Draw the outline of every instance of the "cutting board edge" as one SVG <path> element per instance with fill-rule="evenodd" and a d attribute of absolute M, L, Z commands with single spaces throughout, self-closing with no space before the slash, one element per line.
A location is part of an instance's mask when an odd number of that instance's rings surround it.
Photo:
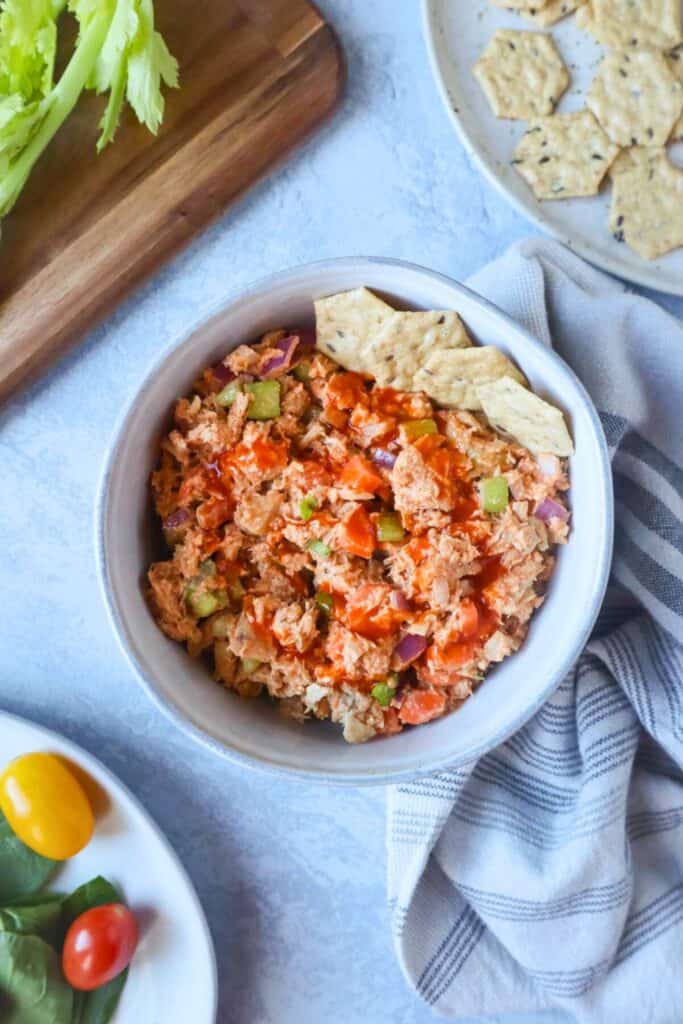
<path fill-rule="evenodd" d="M 319 30 L 306 40 L 306 46 L 318 46 L 331 64 L 329 71 L 334 73 L 333 86 L 324 102 L 302 126 L 301 131 L 292 133 L 278 157 L 266 161 L 253 178 L 239 187 L 236 192 L 196 224 L 188 220 L 184 231 L 178 231 L 157 259 L 146 258 L 129 273 L 116 278 L 91 301 L 73 321 L 53 333 L 52 355 L 49 359 L 50 366 L 60 362 L 83 338 L 126 299 L 133 296 L 196 238 L 201 237 L 209 227 L 241 202 L 251 189 L 282 167 L 294 152 L 307 143 L 332 117 L 344 94 L 347 77 L 346 60 L 337 35 L 328 22 L 323 22 Z M 29 385 L 36 382 L 47 369 L 43 349 L 29 353 L 27 358 L 13 366 L 0 378 L 0 403 L 7 402 Z M 12 307 L 21 304 L 23 292 L 31 291 L 30 282 L 0 306 L 0 328 L 3 321 L 3 311 L 10 309 L 9 343 L 21 339 L 11 328 Z M 4 351 L 3 362 L 7 367 L 9 361 Z"/>

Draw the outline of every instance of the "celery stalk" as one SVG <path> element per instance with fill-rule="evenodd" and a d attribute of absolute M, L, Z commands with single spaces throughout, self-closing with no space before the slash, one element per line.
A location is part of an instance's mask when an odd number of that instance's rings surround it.
<path fill-rule="evenodd" d="M 12 209 L 36 161 L 73 110 L 84 90 L 90 89 L 109 94 L 97 145 L 98 152 L 114 138 L 122 106 L 127 100 L 141 123 L 156 134 L 164 114 L 162 83 L 175 88 L 178 83 L 178 66 L 155 27 L 153 0 L 30 0 L 0 0 L 0 218 Z M 56 86 L 53 82 L 58 18 L 66 6 L 79 21 L 80 33 L 73 53 Z"/>
<path fill-rule="evenodd" d="M 0 182 L 0 216 L 6 215 L 14 205 L 34 165 L 58 130 L 74 108 L 93 70 L 111 23 L 111 11 L 98 13 L 91 21 L 79 42 L 73 55 L 59 81 L 45 101 L 47 110 L 40 127 L 18 157 L 12 162 L 8 171 Z"/>

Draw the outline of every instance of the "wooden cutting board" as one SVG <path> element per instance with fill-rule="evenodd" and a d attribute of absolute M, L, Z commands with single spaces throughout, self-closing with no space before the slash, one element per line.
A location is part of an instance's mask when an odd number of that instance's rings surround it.
<path fill-rule="evenodd" d="M 126 113 L 114 144 L 96 156 L 97 126 L 104 102 L 101 97 L 85 96 L 35 168 L 17 206 L 3 222 L 0 246 L 0 401 L 45 370 L 92 326 L 308 135 L 333 109 L 343 87 L 343 61 L 332 29 L 307 0 L 156 0 L 157 23 L 180 64 L 181 89 L 166 91 L 166 118 L 156 139 Z"/>

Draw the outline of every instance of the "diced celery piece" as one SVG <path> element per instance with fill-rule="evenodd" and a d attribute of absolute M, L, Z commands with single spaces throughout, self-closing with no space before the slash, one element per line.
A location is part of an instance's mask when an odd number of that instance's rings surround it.
<path fill-rule="evenodd" d="M 488 513 L 493 514 L 499 513 L 505 510 L 509 503 L 509 491 L 507 479 L 500 476 L 483 479 L 480 484 L 480 493 L 483 510 Z"/>
<path fill-rule="evenodd" d="M 383 707 L 388 707 L 396 692 L 396 688 L 388 683 L 381 683 L 374 686 L 371 692 L 372 697 Z"/>
<path fill-rule="evenodd" d="M 324 542 L 318 539 L 312 539 L 307 542 L 306 548 L 323 559 L 330 556 L 332 550 Z"/>
<path fill-rule="evenodd" d="M 246 591 L 238 576 L 235 576 L 228 579 L 227 584 L 227 592 L 231 600 L 236 603 L 240 601 L 245 595 Z"/>
<path fill-rule="evenodd" d="M 216 403 L 223 408 L 228 408 L 233 405 L 238 395 L 242 390 L 242 385 L 240 381 L 232 381 L 225 386 L 216 396 Z"/>
<path fill-rule="evenodd" d="M 199 578 L 205 578 L 215 576 L 217 571 L 216 565 L 212 559 L 207 559 L 201 563 L 199 567 Z"/>
<path fill-rule="evenodd" d="M 223 591 L 207 591 L 198 593 L 193 590 L 188 595 L 188 603 L 193 613 L 199 618 L 205 618 L 226 607 L 228 601 L 227 594 Z"/>
<path fill-rule="evenodd" d="M 229 616 L 220 616 L 213 621 L 211 625 L 211 632 L 214 639 L 221 640 L 226 638 L 228 632 L 228 628 L 230 620 Z"/>
<path fill-rule="evenodd" d="M 314 496 L 308 495 L 306 498 L 302 499 L 299 505 L 299 514 L 304 521 L 308 521 L 312 518 L 314 511 L 318 508 L 318 503 Z"/>
<path fill-rule="evenodd" d="M 293 376 L 299 381 L 305 383 L 310 380 L 310 368 L 308 363 L 302 362 L 294 367 L 292 371 Z"/>
<path fill-rule="evenodd" d="M 402 422 L 401 428 L 407 440 L 413 441 L 423 436 L 438 433 L 438 427 L 435 419 L 425 419 Z"/>
<path fill-rule="evenodd" d="M 243 658 L 240 662 L 240 668 L 245 675 L 251 675 L 261 667 L 262 663 L 260 660 L 253 658 Z"/>
<path fill-rule="evenodd" d="M 328 593 L 320 591 L 316 594 L 314 600 L 319 609 L 326 615 L 332 615 L 334 608 L 334 601 L 331 595 Z"/>
<path fill-rule="evenodd" d="M 253 420 L 269 420 L 280 416 L 280 382 L 275 380 L 251 382 L 245 386 L 245 391 L 253 397 L 246 418 Z"/>
<path fill-rule="evenodd" d="M 405 536 L 405 532 L 399 515 L 395 513 L 388 513 L 379 515 L 377 527 L 377 534 L 380 542 L 394 543 L 403 540 Z"/>

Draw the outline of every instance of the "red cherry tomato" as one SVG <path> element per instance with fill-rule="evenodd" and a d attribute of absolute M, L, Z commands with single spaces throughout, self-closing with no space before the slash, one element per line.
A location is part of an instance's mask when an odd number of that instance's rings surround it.
<path fill-rule="evenodd" d="M 138 942 L 138 929 L 136 920 L 132 912 L 122 904 L 106 904 L 86 911 L 74 921 L 67 932 L 62 955 L 63 974 L 73 988 L 84 991 L 90 991 L 106 984 L 123 971 L 131 961 Z"/>

